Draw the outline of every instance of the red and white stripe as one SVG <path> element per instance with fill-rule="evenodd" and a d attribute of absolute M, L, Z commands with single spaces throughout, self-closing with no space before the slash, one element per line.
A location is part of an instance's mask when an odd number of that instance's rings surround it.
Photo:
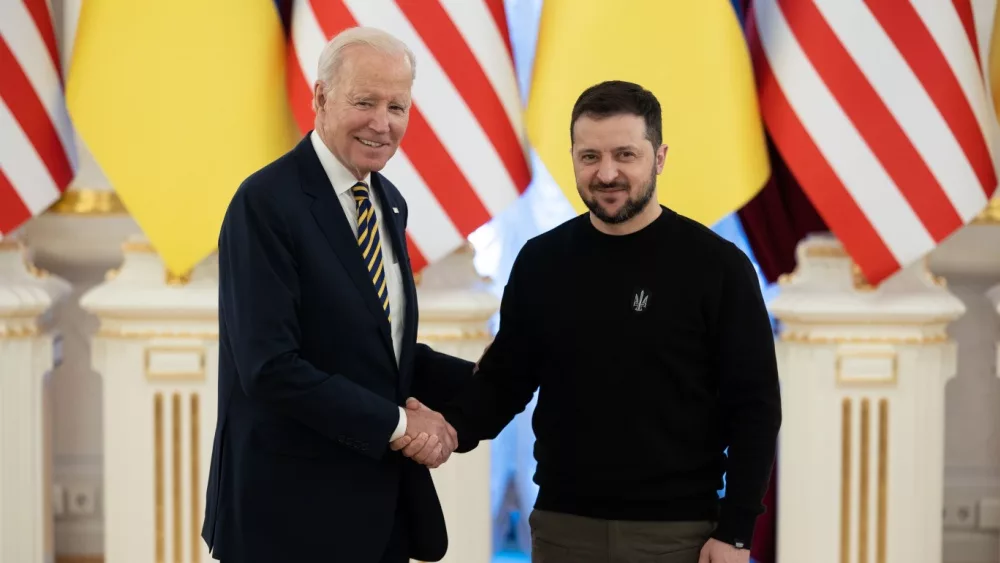
<path fill-rule="evenodd" d="M 408 246 L 415 271 L 464 245 L 467 236 L 513 203 L 530 182 L 523 130 L 521 106 L 502 0 L 296 0 L 292 8 L 288 72 L 289 97 L 298 125 L 303 133 L 313 128 L 312 87 L 317 78 L 319 55 L 329 39 L 343 30 L 359 25 L 381 28 L 402 40 L 415 53 L 417 70 L 409 126 L 397 153 L 382 172 L 403 192 L 409 207 Z"/>
<path fill-rule="evenodd" d="M 73 179 L 76 168 L 76 155 L 72 127 L 65 104 L 63 80 L 51 13 L 46 0 L 0 0 L 0 237 L 11 232 L 32 217 L 42 212 L 57 200 Z"/>
<path fill-rule="evenodd" d="M 786 162 L 824 219 L 873 284 L 920 258 L 982 211 L 998 185 L 992 154 L 993 117 L 984 82 L 973 11 L 968 1 L 920 0 L 752 0 L 748 35 L 757 77 L 760 103 L 766 126 Z"/>

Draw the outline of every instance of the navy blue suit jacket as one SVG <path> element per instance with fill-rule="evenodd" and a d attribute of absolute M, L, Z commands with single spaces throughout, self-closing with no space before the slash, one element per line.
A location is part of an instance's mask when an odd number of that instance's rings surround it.
<path fill-rule="evenodd" d="M 348 221 L 307 135 L 293 150 L 249 177 L 237 190 L 226 213 L 219 240 L 219 352 L 218 413 L 202 534 L 217 560 L 240 562 L 377 562 L 385 549 L 397 506 L 408 516 L 411 557 L 427 561 L 441 560 L 448 544 L 441 508 L 428 469 L 389 449 L 389 439 L 398 422 L 398 409 L 409 395 L 436 409 L 452 398 L 471 376 L 472 363 L 436 352 L 416 342 L 418 318 L 417 298 L 405 241 L 407 206 L 399 191 L 379 173 L 372 173 L 372 190 L 380 199 L 396 258 L 400 262 L 406 299 L 404 340 L 398 368 L 387 321 Z"/>

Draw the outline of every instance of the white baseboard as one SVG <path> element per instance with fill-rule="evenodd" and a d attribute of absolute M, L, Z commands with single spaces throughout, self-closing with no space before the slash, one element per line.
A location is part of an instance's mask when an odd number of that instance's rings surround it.
<path fill-rule="evenodd" d="M 979 504 L 984 499 L 1000 499 L 1000 477 L 994 468 L 981 468 L 945 467 L 943 528 L 943 563 L 1000 563 L 1000 530 L 985 528 L 979 518 Z"/>

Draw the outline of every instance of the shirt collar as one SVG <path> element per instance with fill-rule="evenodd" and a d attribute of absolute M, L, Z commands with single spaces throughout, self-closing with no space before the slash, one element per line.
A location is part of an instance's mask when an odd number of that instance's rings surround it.
<path fill-rule="evenodd" d="M 314 129 L 310 135 L 310 139 L 321 164 L 338 196 L 346 192 L 358 182 L 355 176 L 332 153 L 319 136 Z M 370 187 L 371 183 L 370 173 L 360 180 Z"/>

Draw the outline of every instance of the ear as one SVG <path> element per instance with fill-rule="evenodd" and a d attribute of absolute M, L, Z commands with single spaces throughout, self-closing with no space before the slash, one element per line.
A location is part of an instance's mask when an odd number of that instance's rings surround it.
<path fill-rule="evenodd" d="M 664 166 L 665 162 L 666 153 L 668 148 L 666 144 L 661 144 L 656 150 L 655 154 L 656 156 L 656 170 L 657 174 L 661 173 Z"/>
<path fill-rule="evenodd" d="M 316 112 L 325 105 L 326 97 L 326 91 L 325 84 L 319 80 L 314 83 L 313 102 L 313 108 Z"/>

